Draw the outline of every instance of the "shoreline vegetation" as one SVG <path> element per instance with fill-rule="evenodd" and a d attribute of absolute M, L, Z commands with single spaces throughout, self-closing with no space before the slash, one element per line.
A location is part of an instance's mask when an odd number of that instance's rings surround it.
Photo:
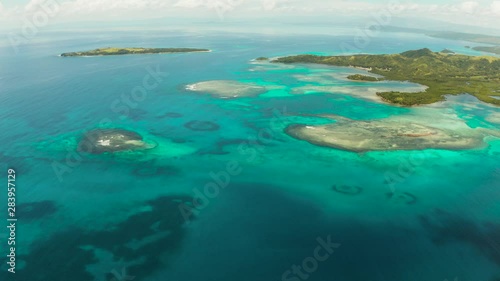
<path fill-rule="evenodd" d="M 141 54 L 156 54 L 179 53 L 202 52 L 210 52 L 210 49 L 186 48 L 122 48 L 109 47 L 105 48 L 101 48 L 93 50 L 80 52 L 73 52 L 63 53 L 59 56 L 64 57 L 68 57 L 91 56 L 101 56 L 118 55 Z"/>
<path fill-rule="evenodd" d="M 383 81 L 385 79 L 381 78 L 377 78 L 372 76 L 368 76 L 359 74 L 353 74 L 355 75 L 350 75 L 346 77 L 350 80 L 359 81 L 375 82 L 379 81 Z"/>
<path fill-rule="evenodd" d="M 500 106 L 500 58 L 484 56 L 479 57 L 455 54 L 453 55 L 433 52 L 429 49 L 424 49 L 408 51 L 400 54 L 372 55 L 331 56 L 301 55 L 282 57 L 271 61 L 275 63 L 293 64 L 298 63 L 310 63 L 337 66 L 365 68 L 371 73 L 383 76 L 382 80 L 407 81 L 427 86 L 425 91 L 416 93 L 402 92 L 378 92 L 377 95 L 387 102 L 404 106 L 409 106 L 429 104 L 445 100 L 445 95 L 455 95 L 467 93 L 474 96 L 484 102 Z M 353 77 L 357 79 L 371 79 L 375 77 L 362 75 Z"/>
<path fill-rule="evenodd" d="M 254 60 L 259 61 L 267 61 L 270 59 L 266 57 L 259 57 Z"/>

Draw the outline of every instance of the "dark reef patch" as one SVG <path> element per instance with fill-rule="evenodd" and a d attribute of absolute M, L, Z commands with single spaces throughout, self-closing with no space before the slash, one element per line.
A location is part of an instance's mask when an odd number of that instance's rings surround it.
<path fill-rule="evenodd" d="M 86 235 L 84 230 L 75 228 L 63 231 L 48 238 L 37 241 L 32 245 L 29 255 L 18 257 L 26 263 L 25 269 L 16 273 L 17 280 L 27 280 L 36 281 L 57 280 L 88 281 L 94 280 L 91 274 L 87 272 L 85 266 L 98 262 L 91 251 L 80 248 L 85 245 L 83 240 Z"/>
<path fill-rule="evenodd" d="M 392 200 L 396 202 L 402 202 L 406 204 L 411 205 L 416 204 L 417 200 L 417 198 L 413 195 L 407 192 L 398 193 L 390 192 L 386 194 L 388 199 Z"/>
<path fill-rule="evenodd" d="M 362 192 L 362 188 L 357 186 L 343 185 L 333 185 L 331 189 L 339 193 L 349 195 L 357 195 L 361 193 Z"/>
<path fill-rule="evenodd" d="M 184 123 L 184 127 L 194 131 L 216 131 L 220 129 L 220 126 L 217 124 L 213 122 L 208 121 L 204 121 L 194 120 L 196 121 L 191 121 L 185 124 Z"/>
<path fill-rule="evenodd" d="M 183 116 L 182 114 L 174 112 L 168 112 L 166 113 L 165 113 L 159 116 L 156 117 L 160 119 L 167 118 L 182 118 Z"/>
<path fill-rule="evenodd" d="M 16 209 L 17 215 L 20 219 L 27 220 L 33 220 L 38 219 L 53 214 L 58 210 L 57 206 L 54 201 L 44 200 L 46 201 L 41 201 L 29 203 L 24 203 L 17 205 Z"/>
<path fill-rule="evenodd" d="M 442 210 L 437 209 L 430 215 L 423 215 L 419 217 L 420 223 L 430 234 L 434 243 L 438 245 L 457 242 L 466 243 L 472 246 L 496 264 L 500 265 L 500 222 L 491 223 L 477 224 L 460 216 L 456 216 Z"/>
<path fill-rule="evenodd" d="M 144 118 L 148 113 L 148 112 L 142 109 L 141 109 L 135 108 L 137 109 L 132 109 L 130 110 L 128 115 L 127 116 L 131 119 L 135 121 L 138 121 L 144 119 Z"/>
<path fill-rule="evenodd" d="M 26 261 L 25 269 L 16 273 L 17 280 L 43 281 L 54 280 L 89 281 L 100 280 L 112 280 L 109 273 L 114 270 L 121 272 L 121 267 L 126 267 L 127 274 L 134 277 L 136 281 L 143 280 L 160 269 L 167 267 L 164 257 L 177 251 L 185 234 L 184 224 L 185 220 L 178 206 L 183 203 L 192 207 L 193 198 L 186 196 L 164 196 L 145 202 L 143 210 L 147 210 L 132 215 L 126 220 L 102 230 L 94 231 L 87 231 L 75 228 L 65 230 L 51 236 L 47 239 L 42 239 L 34 242 L 28 255 L 19 256 L 19 260 Z M 108 266 L 102 263 L 100 267 L 105 268 L 109 272 L 101 272 L 102 276 L 94 276 L 86 270 L 88 266 L 99 262 L 95 254 L 94 249 L 106 250 L 114 255 L 114 262 Z M 0 275 L 1 280 L 8 280 L 2 278 L 8 274 L 3 271 Z M 116 261 L 124 266 L 116 268 Z M 136 245 L 130 247 L 131 243 Z"/>
<path fill-rule="evenodd" d="M 16 170 L 17 173 L 25 174 L 29 172 L 31 170 L 30 166 L 25 163 L 26 158 L 22 157 L 17 157 L 9 156 L 0 152 L 0 168 L 4 169 L 4 170 L 8 169 L 12 169 Z"/>
<path fill-rule="evenodd" d="M 172 142 L 180 144 L 186 143 L 190 142 L 188 140 L 181 138 L 176 138 L 172 139 Z"/>
<path fill-rule="evenodd" d="M 224 150 L 225 146 L 234 145 L 240 145 L 240 144 L 248 142 L 248 140 L 242 139 L 224 139 L 216 142 L 214 146 L 209 147 L 204 149 L 201 149 L 198 153 L 198 154 L 203 155 L 209 154 L 216 155 L 225 155 L 230 153 Z"/>
<path fill-rule="evenodd" d="M 174 166 L 162 165 L 157 164 L 155 161 L 151 161 L 144 163 L 137 166 L 132 172 L 135 176 L 141 176 L 139 177 L 150 176 L 171 176 L 178 175 L 180 171 L 176 168 Z"/>

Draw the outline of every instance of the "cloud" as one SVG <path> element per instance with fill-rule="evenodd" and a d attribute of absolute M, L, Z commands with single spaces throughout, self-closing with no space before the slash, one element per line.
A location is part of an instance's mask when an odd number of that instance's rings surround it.
<path fill-rule="evenodd" d="M 470 1 L 466 2 L 464 2 L 460 4 L 459 3 L 459 8 L 461 11 L 466 13 L 469 14 L 475 13 L 478 8 L 480 5 L 478 2 Z"/>
<path fill-rule="evenodd" d="M 492 13 L 496 14 L 500 14 L 500 1 L 493 1 L 491 4 L 490 8 L 491 8 Z"/>
<path fill-rule="evenodd" d="M 31 0 L 25 5 L 18 4 L 19 8 L 11 6 L 7 7 L 0 5 L 1 20 L 18 20 L 27 14 L 35 13 L 40 10 L 40 6 L 50 1 L 59 3 L 60 11 L 53 22 L 86 21 L 102 21 L 161 18 L 184 18 L 188 23 L 190 18 L 207 18 L 217 20 L 217 16 L 221 17 L 244 20 L 265 17 L 276 19 L 295 17 L 305 18 L 310 17 L 312 21 L 339 17 L 362 18 L 370 17 L 373 13 L 386 10 L 390 7 L 390 0 L 384 1 L 352 0 Z M 500 11 L 500 0 L 488 1 L 489 0 L 438 1 L 432 2 L 400 1 L 401 11 L 395 16 L 425 19 L 429 18 L 456 23 L 480 25 L 497 28 Z"/>
<path fill-rule="evenodd" d="M 180 1 L 179 1 L 173 5 L 174 7 L 189 8 L 195 8 L 202 7 L 206 4 L 204 0 L 182 0 Z"/>

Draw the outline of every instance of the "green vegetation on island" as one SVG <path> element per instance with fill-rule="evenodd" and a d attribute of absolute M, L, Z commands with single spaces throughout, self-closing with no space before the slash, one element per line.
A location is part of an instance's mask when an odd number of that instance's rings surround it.
<path fill-rule="evenodd" d="M 64 53 L 60 55 L 63 57 L 86 56 L 100 56 L 117 55 L 140 54 L 154 54 L 177 53 L 200 52 L 207 52 L 211 51 L 207 49 L 187 48 L 117 48 L 110 47 L 106 48 L 102 48 L 89 51 L 78 52 L 74 52 Z"/>
<path fill-rule="evenodd" d="M 88 153 L 98 154 L 120 152 L 120 151 L 131 150 L 145 149 L 147 146 L 142 136 L 135 132 L 121 129 L 95 129 L 95 130 L 88 131 L 80 141 L 79 147 L 85 147 Z"/>
<path fill-rule="evenodd" d="M 270 59 L 266 57 L 260 57 L 255 60 L 257 61 L 267 61 Z"/>
<path fill-rule="evenodd" d="M 448 54 L 455 54 L 455 52 L 448 49 L 445 49 L 443 50 L 439 53 Z"/>
<path fill-rule="evenodd" d="M 480 46 L 482 47 L 477 47 L 471 48 L 477 51 L 492 53 L 500 55 L 500 46 L 493 46 L 491 47 L 487 46 Z"/>
<path fill-rule="evenodd" d="M 404 52 L 400 54 L 376 55 L 324 56 L 310 55 L 303 55 L 284 57 L 271 61 L 275 63 L 311 63 L 337 66 L 369 68 L 369 72 L 384 76 L 386 80 L 405 81 L 417 83 L 429 87 L 423 92 L 414 93 L 404 92 L 380 92 L 376 94 L 386 101 L 406 106 L 428 104 L 445 100 L 444 95 L 454 95 L 467 93 L 473 95 L 482 101 L 500 106 L 500 58 L 459 55 L 450 55 L 433 52 L 426 48 L 422 49 Z"/>
<path fill-rule="evenodd" d="M 377 78 L 372 76 L 368 76 L 359 74 L 353 74 L 355 75 L 350 75 L 346 77 L 350 80 L 360 81 L 364 81 L 373 82 L 385 80 L 382 78 Z"/>

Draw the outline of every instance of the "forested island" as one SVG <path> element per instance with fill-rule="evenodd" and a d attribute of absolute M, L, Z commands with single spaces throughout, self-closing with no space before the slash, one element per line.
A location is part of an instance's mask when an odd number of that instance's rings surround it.
<path fill-rule="evenodd" d="M 429 87 L 423 92 L 414 93 L 402 92 L 381 92 L 377 93 L 384 101 L 406 106 L 428 104 L 445 100 L 444 95 L 452 94 L 454 95 L 466 93 L 473 95 L 482 101 L 500 106 L 500 99 L 494 97 L 500 97 L 500 58 L 459 55 L 450 55 L 437 52 L 433 52 L 428 48 L 417 50 L 408 51 L 400 54 L 370 55 L 330 56 L 301 55 L 278 58 L 271 62 L 276 63 L 311 63 L 338 66 L 369 68 L 369 72 L 384 76 L 386 80 L 409 81 Z"/>
<path fill-rule="evenodd" d="M 448 49 L 445 49 L 441 51 L 441 53 L 446 54 L 455 54 L 455 52 Z"/>
<path fill-rule="evenodd" d="M 358 74 L 353 74 L 355 75 L 351 75 L 347 76 L 348 79 L 356 81 L 362 81 L 373 82 L 385 80 L 381 78 L 372 77 L 374 76 L 369 76 Z"/>
<path fill-rule="evenodd" d="M 209 52 L 209 49 L 187 48 L 123 48 L 107 47 L 88 51 L 63 53 L 60 55 L 63 57 L 88 56 L 101 56 L 118 55 L 141 54 L 154 54 L 177 53 L 202 52 Z"/>

